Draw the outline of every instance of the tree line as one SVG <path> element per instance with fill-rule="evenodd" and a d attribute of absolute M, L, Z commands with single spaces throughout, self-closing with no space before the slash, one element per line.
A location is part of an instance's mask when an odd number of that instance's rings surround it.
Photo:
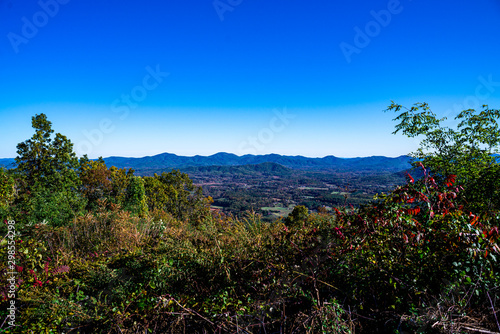
<path fill-rule="evenodd" d="M 140 217 L 161 212 L 170 213 L 174 218 L 197 222 L 208 212 L 210 203 L 208 198 L 203 197 L 201 188 L 194 185 L 189 176 L 176 170 L 148 177 L 135 176 L 133 169 L 120 169 L 113 166 L 109 168 L 102 158 L 93 161 L 86 156 L 78 158 L 73 150 L 73 144 L 67 137 L 59 133 L 53 134 L 52 124 L 48 119 L 44 113 L 32 117 L 32 126 L 35 132 L 31 138 L 17 145 L 16 168 L 9 170 L 0 168 L 0 213 L 3 219 L 8 217 L 22 223 L 48 223 L 53 226 L 64 226 L 77 216 L 89 211 L 106 210 L 125 210 Z"/>

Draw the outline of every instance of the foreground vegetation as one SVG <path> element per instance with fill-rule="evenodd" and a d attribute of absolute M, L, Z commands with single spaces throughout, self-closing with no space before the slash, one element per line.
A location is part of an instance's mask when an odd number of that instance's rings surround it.
<path fill-rule="evenodd" d="M 1 213 L 6 221 L 2 226 L 2 235 L 15 220 L 16 326 L 9 326 L 10 288 L 2 283 L 1 330 L 7 333 L 414 333 L 488 333 L 500 331 L 498 311 L 500 307 L 499 189 L 498 166 L 490 150 L 499 144 L 493 140 L 498 112 L 484 109 L 475 119 L 483 122 L 475 128 L 474 118 L 466 116 L 471 130 L 491 129 L 485 134 L 492 145 L 485 145 L 478 132 L 472 147 L 465 138 L 443 142 L 441 148 L 414 160 L 421 178 L 415 179 L 408 175 L 406 184 L 378 197 L 378 201 L 358 209 L 338 208 L 332 212 L 309 213 L 306 207 L 298 206 L 286 218 L 269 224 L 252 211 L 240 220 L 209 209 L 210 199 L 205 199 L 184 174 L 175 172 L 139 179 L 130 171 L 107 168 L 103 162 L 72 158 L 70 144 L 61 134 L 57 145 L 46 140 L 46 157 L 40 144 L 52 132 L 42 115 L 34 118 L 35 136 L 18 147 L 20 167 L 15 171 L 2 171 Z M 452 137 L 453 132 L 443 130 L 425 105 L 417 105 L 398 118 L 415 132 L 438 139 L 438 130 Z M 8 274 L 9 237 L 1 241 L 2 273 Z M 455 165 L 438 161 L 454 146 Z"/>

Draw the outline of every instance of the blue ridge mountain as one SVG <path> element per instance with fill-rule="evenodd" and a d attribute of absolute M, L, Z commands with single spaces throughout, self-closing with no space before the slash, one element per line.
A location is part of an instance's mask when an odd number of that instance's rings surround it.
<path fill-rule="evenodd" d="M 328 156 L 321 158 L 312 158 L 301 156 L 289 156 L 276 154 L 258 155 L 246 155 L 240 156 L 229 153 L 220 152 L 216 154 L 208 156 L 202 156 L 198 155 L 190 157 L 186 156 L 180 156 L 170 153 L 166 153 L 138 158 L 111 156 L 104 159 L 108 167 L 115 166 L 119 168 L 132 168 L 137 171 L 180 169 L 195 167 L 222 166 L 239 166 L 256 165 L 268 163 L 278 164 L 282 166 L 294 169 L 330 169 L 350 171 L 377 171 L 394 172 L 410 169 L 410 157 L 405 155 L 393 158 L 382 156 L 378 156 L 351 158 L 341 158 L 333 156 Z M 5 159 L 0 159 L 0 167 L 10 168 L 15 167 L 15 160 L 10 158 Z"/>
<path fill-rule="evenodd" d="M 198 155 L 190 157 L 183 156 L 167 153 L 139 158 L 113 157 L 103 158 L 108 166 L 115 166 L 119 168 L 132 168 L 138 171 L 145 170 L 152 170 L 183 169 L 193 167 L 224 166 L 236 166 L 257 165 L 265 163 L 272 163 L 277 164 L 294 169 L 332 169 L 350 171 L 389 171 L 394 172 L 410 169 L 410 156 L 391 157 L 377 156 L 354 158 L 340 158 L 333 156 L 328 156 L 321 158 L 310 158 L 302 156 L 289 156 L 276 154 L 258 155 L 250 155 L 238 156 L 234 154 L 221 152 L 210 156 L 202 156 Z"/>

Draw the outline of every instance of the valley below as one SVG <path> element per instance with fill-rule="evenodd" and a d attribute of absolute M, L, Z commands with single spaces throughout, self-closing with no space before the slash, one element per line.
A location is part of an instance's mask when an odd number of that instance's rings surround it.
<path fill-rule="evenodd" d="M 184 170 L 196 184 L 202 187 L 205 195 L 214 198 L 212 208 L 236 216 L 240 216 L 249 211 L 261 214 L 264 220 L 271 221 L 289 214 L 295 206 L 302 205 L 313 211 L 324 210 L 328 211 L 335 207 L 358 207 L 371 201 L 376 194 L 388 192 L 396 186 L 404 183 L 405 177 L 403 172 L 390 172 L 378 171 L 352 172 L 326 169 L 318 170 L 293 169 L 272 163 L 265 164 L 230 167 L 217 167 L 189 168 Z"/>
<path fill-rule="evenodd" d="M 319 158 L 311 158 L 300 156 L 288 156 L 275 154 L 238 156 L 233 154 L 221 152 L 210 156 L 200 156 L 188 157 L 167 153 L 141 158 L 110 157 L 104 159 L 107 165 L 122 168 L 133 168 L 138 176 L 152 176 L 177 169 L 189 175 L 195 184 L 202 187 L 204 195 L 213 198 L 212 209 L 240 218 L 248 212 L 254 212 L 262 215 L 262 220 L 271 221 L 289 214 L 295 206 L 302 205 L 313 211 L 324 210 L 328 211 L 335 207 L 358 207 L 373 200 L 375 195 L 390 191 L 405 182 L 405 172 L 411 168 L 409 156 L 402 156 L 394 158 L 379 156 L 356 158 L 341 158 L 330 156 Z"/>

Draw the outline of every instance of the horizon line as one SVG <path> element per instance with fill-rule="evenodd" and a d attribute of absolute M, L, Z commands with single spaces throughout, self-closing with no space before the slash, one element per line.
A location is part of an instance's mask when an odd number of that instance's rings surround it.
<path fill-rule="evenodd" d="M 140 159 L 145 158 L 154 157 L 166 154 L 173 155 L 180 157 L 186 157 L 190 158 L 197 157 L 211 157 L 216 155 L 223 154 L 232 155 L 237 157 L 254 156 L 263 156 L 276 155 L 284 157 L 302 157 L 312 159 L 320 159 L 328 157 L 333 157 L 341 159 L 355 159 L 360 158 L 381 157 L 390 158 L 409 157 L 409 154 L 403 154 L 395 156 L 377 155 L 362 156 L 348 157 L 342 157 L 331 154 L 323 156 L 308 156 L 299 154 L 293 155 L 275 153 L 257 154 L 249 154 L 239 155 L 234 153 L 221 151 L 216 153 L 208 155 L 203 155 L 199 154 L 193 155 L 181 155 L 173 153 L 168 152 L 164 152 L 152 155 L 141 156 L 137 157 L 112 155 L 105 157 L 101 156 L 96 158 L 88 158 L 91 160 L 96 160 L 100 158 L 104 159 L 115 158 Z M 17 157 L 10 157 L 8 158 L 0 158 L 1 159 L 14 159 Z M 78 156 L 79 159 L 84 156 Z"/>

